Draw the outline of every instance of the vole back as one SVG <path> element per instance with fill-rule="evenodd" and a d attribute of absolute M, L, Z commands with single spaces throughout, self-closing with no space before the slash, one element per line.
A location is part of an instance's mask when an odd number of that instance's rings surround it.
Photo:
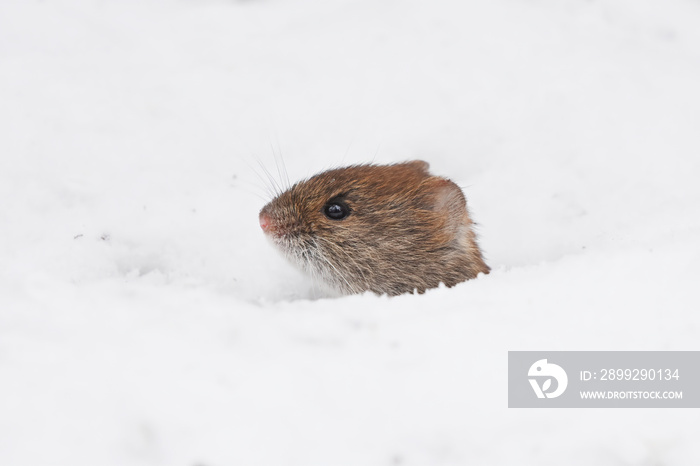
<path fill-rule="evenodd" d="M 436 287 L 442 282 L 450 286 L 489 271 L 476 241 L 465 198 L 460 188 L 450 180 L 430 175 L 427 162 L 415 161 L 392 165 L 359 165 L 330 170 L 298 183 L 263 207 L 260 213 L 260 226 L 288 258 L 316 277 L 345 293 L 357 293 L 370 290 L 376 293 L 393 295 Z"/>

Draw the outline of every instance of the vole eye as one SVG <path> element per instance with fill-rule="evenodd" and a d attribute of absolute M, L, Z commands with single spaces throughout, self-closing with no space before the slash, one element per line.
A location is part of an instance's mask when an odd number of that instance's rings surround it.
<path fill-rule="evenodd" d="M 329 218 L 335 220 L 340 220 L 346 217 L 350 214 L 350 208 L 345 204 L 340 202 L 334 201 L 336 202 L 331 202 L 324 207 L 324 214 Z"/>

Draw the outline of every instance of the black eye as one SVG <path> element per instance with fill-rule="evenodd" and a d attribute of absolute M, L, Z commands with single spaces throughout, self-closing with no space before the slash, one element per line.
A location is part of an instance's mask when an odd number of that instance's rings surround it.
<path fill-rule="evenodd" d="M 350 210 L 348 206 L 343 203 L 335 201 L 328 204 L 323 209 L 326 216 L 331 219 L 336 220 L 340 220 L 346 217 L 350 214 Z"/>

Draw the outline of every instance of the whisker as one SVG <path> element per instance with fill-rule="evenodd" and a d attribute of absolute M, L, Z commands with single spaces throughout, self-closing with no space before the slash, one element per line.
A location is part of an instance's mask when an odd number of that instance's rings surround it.
<path fill-rule="evenodd" d="M 286 181 L 286 189 L 291 188 L 291 183 L 288 174 L 287 168 L 284 159 L 279 138 L 277 134 L 275 134 L 275 139 L 277 144 L 279 157 L 282 168 L 282 174 L 280 174 L 281 181 Z"/>
<path fill-rule="evenodd" d="M 347 285 L 350 292 L 352 293 L 356 293 L 355 289 L 330 261 L 323 254 L 319 254 L 319 257 L 322 259 L 329 265 L 334 269 L 337 275 L 338 276 L 343 279 Z M 318 244 L 316 242 L 316 238 L 312 239 L 318 248 Z"/>
<path fill-rule="evenodd" d="M 272 151 L 273 159 L 275 163 L 278 180 L 280 186 L 284 186 L 284 177 L 283 177 L 277 152 L 275 150 L 274 145 L 270 141 L 270 146 Z M 285 186 L 285 190 L 287 189 Z"/>
<path fill-rule="evenodd" d="M 366 277 L 362 267 L 359 264 L 355 258 L 342 248 L 333 248 L 339 251 L 354 265 L 356 270 L 359 272 L 363 279 L 365 285 L 369 285 L 369 282 Z M 326 238 L 318 237 L 317 239 L 324 241 L 330 245 L 334 246 L 332 242 Z"/>
<path fill-rule="evenodd" d="M 249 194 L 256 196 L 264 202 L 268 202 L 270 198 L 269 197 L 269 193 L 265 193 L 267 194 L 267 196 L 263 196 L 263 195 L 253 190 L 243 186 L 240 186 L 240 188 Z M 260 189 L 259 187 L 256 188 Z"/>
<path fill-rule="evenodd" d="M 342 165 L 344 165 L 345 161 L 346 158 L 349 153 L 351 147 L 355 139 L 356 135 L 353 135 L 343 156 L 340 163 Z"/>
<path fill-rule="evenodd" d="M 263 171 L 268 178 L 274 189 L 275 193 L 275 197 L 281 194 L 282 194 L 283 191 L 279 185 L 271 174 L 260 160 L 258 160 L 260 166 Z"/>
<path fill-rule="evenodd" d="M 381 147 L 381 143 L 379 144 L 378 144 L 377 148 L 370 163 L 374 163 Z"/>
<path fill-rule="evenodd" d="M 268 200 L 275 197 L 274 187 L 270 185 L 269 180 L 266 180 L 258 170 L 246 160 L 244 158 L 244 162 L 248 167 L 248 168 L 252 170 L 258 178 L 262 184 L 265 190 L 268 197 L 267 201 Z M 256 158 L 257 163 L 260 165 L 262 164 L 260 159 Z"/>

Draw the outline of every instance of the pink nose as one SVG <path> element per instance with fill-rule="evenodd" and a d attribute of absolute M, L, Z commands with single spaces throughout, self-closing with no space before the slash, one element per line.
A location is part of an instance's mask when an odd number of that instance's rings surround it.
<path fill-rule="evenodd" d="M 271 225 L 271 221 L 269 217 L 265 214 L 261 213 L 259 216 L 259 220 L 260 226 L 264 232 L 266 232 L 270 229 Z"/>

